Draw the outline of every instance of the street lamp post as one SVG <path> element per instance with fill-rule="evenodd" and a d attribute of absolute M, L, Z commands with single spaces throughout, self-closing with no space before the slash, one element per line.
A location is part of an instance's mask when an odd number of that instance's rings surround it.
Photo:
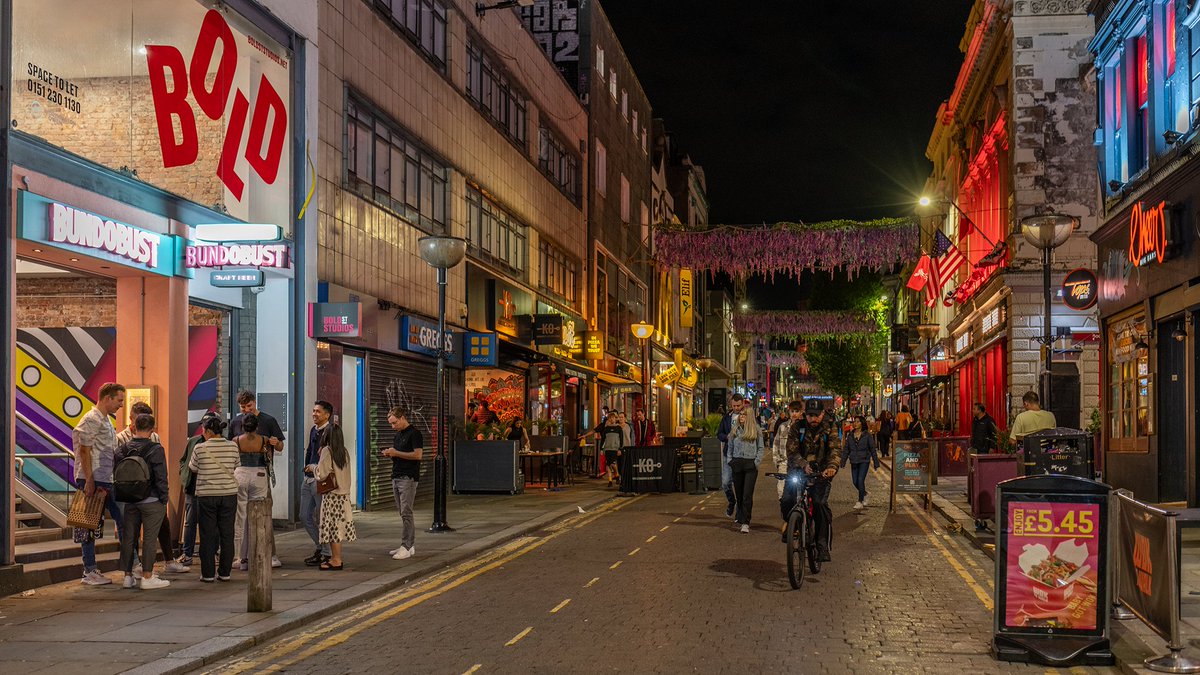
<path fill-rule="evenodd" d="M 1051 271 L 1052 250 L 1067 241 L 1078 225 L 1078 219 L 1072 216 L 1051 213 L 1023 218 L 1021 222 L 1022 234 L 1026 241 L 1042 251 L 1044 306 L 1043 335 L 1040 340 L 1044 354 L 1044 365 L 1042 406 L 1047 410 L 1051 410 L 1051 390 L 1053 347 Z"/>
<path fill-rule="evenodd" d="M 899 365 L 903 362 L 905 357 L 901 352 L 893 351 L 888 354 L 888 362 L 892 365 L 894 374 L 894 388 L 892 404 L 893 414 L 899 411 L 897 404 L 899 397 Z"/>
<path fill-rule="evenodd" d="M 706 372 L 712 365 L 714 360 L 709 357 L 705 356 L 696 360 L 696 363 L 701 372 L 701 394 L 702 398 L 701 411 L 701 417 L 707 415 L 708 406 L 707 397 L 707 377 Z"/>
<path fill-rule="evenodd" d="M 447 236 L 423 236 L 418 241 L 418 247 L 421 258 L 437 271 L 439 325 L 437 343 L 437 373 L 436 378 L 437 418 L 434 468 L 435 476 L 434 505 L 434 517 L 429 532 L 449 532 L 454 530 L 447 524 L 446 505 L 448 486 L 448 474 L 445 423 L 446 419 L 445 404 L 446 306 L 446 293 L 448 270 L 460 264 L 465 256 L 467 242 L 462 238 Z"/>
<path fill-rule="evenodd" d="M 649 369 L 649 360 L 647 340 L 653 335 L 654 329 L 653 325 L 643 321 L 631 325 L 631 330 L 634 336 L 640 341 L 642 350 L 642 361 L 643 365 L 642 372 L 643 406 L 649 419 L 650 411 L 649 381 L 648 377 Z"/>

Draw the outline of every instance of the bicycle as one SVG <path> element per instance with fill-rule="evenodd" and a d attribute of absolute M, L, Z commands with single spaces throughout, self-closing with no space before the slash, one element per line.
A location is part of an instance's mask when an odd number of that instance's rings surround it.
<path fill-rule="evenodd" d="M 794 589 L 799 589 L 803 581 L 803 570 L 806 556 L 809 571 L 815 575 L 821 571 L 821 562 L 818 555 L 816 539 L 816 525 L 814 515 L 814 504 L 806 488 L 802 494 L 798 495 L 795 503 L 788 516 L 785 537 L 789 582 Z M 789 480 L 789 475 L 782 473 L 768 473 L 765 475 L 782 480 Z"/>

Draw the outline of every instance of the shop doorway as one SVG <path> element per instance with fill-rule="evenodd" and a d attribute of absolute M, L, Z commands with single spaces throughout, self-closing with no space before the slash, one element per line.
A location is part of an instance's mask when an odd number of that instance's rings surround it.
<path fill-rule="evenodd" d="M 1157 377 L 1153 380 L 1158 386 L 1158 418 L 1159 502 L 1178 502 L 1187 500 L 1187 467 L 1188 457 L 1187 442 L 1188 424 L 1186 358 L 1186 340 L 1175 339 L 1173 335 L 1184 334 L 1185 324 L 1181 319 L 1157 323 Z M 1149 392 L 1137 392 L 1143 396 Z"/>
<path fill-rule="evenodd" d="M 345 354 L 342 360 L 342 388 L 340 421 L 347 449 L 351 455 L 351 485 L 350 492 L 355 508 L 362 509 L 366 499 L 366 482 L 362 479 L 367 475 L 367 466 L 366 445 L 363 432 L 367 427 L 365 422 L 364 389 L 365 360 L 360 356 Z"/>

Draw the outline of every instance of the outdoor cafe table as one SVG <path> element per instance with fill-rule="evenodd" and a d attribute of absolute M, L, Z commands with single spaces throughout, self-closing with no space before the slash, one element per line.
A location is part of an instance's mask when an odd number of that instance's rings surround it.
<path fill-rule="evenodd" d="M 519 453 L 522 463 L 522 469 L 526 484 L 545 484 L 548 490 L 559 490 L 559 471 L 565 455 L 562 451 L 538 452 L 523 452 Z M 537 480 L 531 480 L 535 465 L 537 469 Z M 546 466 L 550 465 L 549 477 L 546 476 Z"/>

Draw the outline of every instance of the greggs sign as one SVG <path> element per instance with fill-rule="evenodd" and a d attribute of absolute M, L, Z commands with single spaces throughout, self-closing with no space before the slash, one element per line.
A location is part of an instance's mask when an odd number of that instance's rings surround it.
<path fill-rule="evenodd" d="M 1130 235 L 1128 257 L 1134 267 L 1143 266 L 1151 262 L 1163 262 L 1166 257 L 1169 234 L 1169 226 L 1167 204 L 1164 200 L 1156 206 L 1145 210 L 1141 201 L 1133 205 L 1130 220 Z"/>
<path fill-rule="evenodd" d="M 243 138 L 247 136 L 243 155 L 252 170 L 267 184 L 274 184 L 278 177 L 287 135 L 288 111 L 283 99 L 265 74 L 260 75 L 252 101 L 241 88 L 232 88 L 239 79 L 238 45 L 233 32 L 220 12 L 214 9 L 207 12 L 200 28 L 190 61 L 186 63 L 180 49 L 169 45 L 145 45 L 147 66 L 164 168 L 192 165 L 199 157 L 199 139 L 196 119 L 188 95 L 210 120 L 225 120 L 225 136 L 215 173 L 237 201 L 242 201 L 246 178 L 239 175 L 236 166 Z M 208 81 L 218 47 L 220 54 L 210 88 Z"/>

